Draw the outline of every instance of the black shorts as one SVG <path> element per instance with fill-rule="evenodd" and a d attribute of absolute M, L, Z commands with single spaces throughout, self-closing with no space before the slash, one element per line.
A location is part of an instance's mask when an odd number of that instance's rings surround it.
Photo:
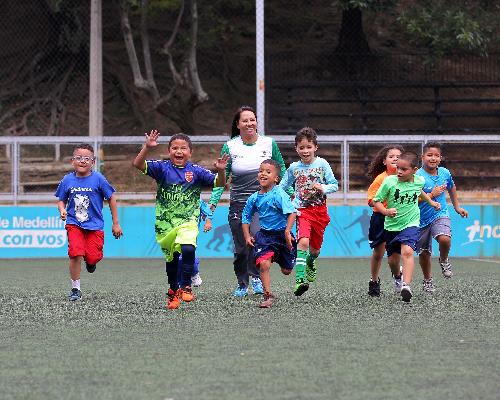
<path fill-rule="evenodd" d="M 384 225 L 385 220 L 385 216 L 379 212 L 373 212 L 373 213 L 370 219 L 370 223 L 368 237 L 370 248 L 374 249 L 381 244 L 385 242 Z"/>
<path fill-rule="evenodd" d="M 255 239 L 254 248 L 254 255 L 257 266 L 262 260 L 271 259 L 271 262 L 277 262 L 282 268 L 291 270 L 294 266 L 296 257 L 296 242 L 292 234 L 292 241 L 293 247 L 291 250 L 287 247 L 284 230 L 280 231 L 265 230 L 261 229 L 256 234 L 254 238 Z"/>

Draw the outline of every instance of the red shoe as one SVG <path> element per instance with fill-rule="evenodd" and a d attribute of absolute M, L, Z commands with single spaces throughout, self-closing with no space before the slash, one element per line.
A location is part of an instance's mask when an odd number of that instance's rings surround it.
<path fill-rule="evenodd" d="M 186 302 L 190 302 L 194 300 L 196 298 L 195 297 L 191 289 L 191 287 L 187 286 L 183 288 L 179 288 L 176 293 L 179 298 Z"/>
<path fill-rule="evenodd" d="M 175 309 L 179 308 L 180 304 L 180 299 L 177 294 L 177 292 L 175 292 L 171 289 L 169 287 L 167 295 L 167 308 L 170 309 Z"/>

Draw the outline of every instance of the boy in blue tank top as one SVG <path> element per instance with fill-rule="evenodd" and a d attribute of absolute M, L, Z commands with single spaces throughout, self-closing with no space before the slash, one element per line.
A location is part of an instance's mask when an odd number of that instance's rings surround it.
<path fill-rule="evenodd" d="M 456 212 L 463 217 L 468 217 L 468 212 L 460 206 L 455 184 L 449 170 L 440 166 L 442 152 L 440 143 L 434 142 L 428 142 L 423 146 L 422 161 L 422 167 L 415 173 L 425 179 L 423 191 L 436 201 L 440 203 L 441 209 L 437 211 L 424 202 L 419 204 L 420 212 L 420 237 L 417 244 L 417 249 L 419 256 L 419 262 L 424 276 L 423 287 L 424 292 L 434 292 L 435 288 L 432 277 L 431 257 L 432 253 L 432 238 L 439 243 L 439 262 L 444 278 L 451 278 L 453 274 L 453 269 L 448 257 L 451 246 L 451 226 L 445 191 L 448 191 L 451 201 Z"/>
<path fill-rule="evenodd" d="M 296 210 L 292 203 L 288 194 L 282 189 L 276 185 L 279 180 L 280 166 L 277 161 L 269 159 L 262 162 L 259 169 L 258 178 L 261 189 L 250 196 L 246 202 L 242 215 L 242 228 L 246 244 L 254 249 L 255 262 L 259 269 L 264 291 L 264 299 L 258 306 L 262 308 L 270 308 L 275 298 L 271 291 L 270 268 L 272 262 L 276 262 L 280 265 L 282 274 L 290 275 L 294 265 L 296 254 L 296 242 L 291 232 L 296 216 Z M 260 230 L 253 237 L 250 232 L 250 224 L 255 213 L 259 215 Z"/>

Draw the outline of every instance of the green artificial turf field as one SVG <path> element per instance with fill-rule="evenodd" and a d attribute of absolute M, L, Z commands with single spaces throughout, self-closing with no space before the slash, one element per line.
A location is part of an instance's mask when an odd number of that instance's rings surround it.
<path fill-rule="evenodd" d="M 455 277 L 445 281 L 434 264 L 437 293 L 425 295 L 421 289 L 421 274 L 417 268 L 413 286 L 414 296 L 410 304 L 404 304 L 393 292 L 387 265 L 383 267 L 381 298 L 371 298 L 366 294 L 369 272 L 368 259 L 320 259 L 318 281 L 299 299 L 292 294 L 292 278 L 281 275 L 277 266 L 272 267 L 272 289 L 278 299 L 272 309 L 258 309 L 260 295 L 238 300 L 232 296 L 235 280 L 230 260 L 201 260 L 203 284 L 197 291 L 197 300 L 176 310 L 166 311 L 164 297 L 166 282 L 162 260 L 103 260 L 93 276 L 82 270 L 83 300 L 73 303 L 68 302 L 69 280 L 66 260 L 2 260 L 0 264 L 0 398 L 5 399 L 135 399 L 163 400 L 168 399 L 393 399 L 498 399 L 500 388 L 499 350 L 500 262 L 495 260 L 454 259 Z"/>

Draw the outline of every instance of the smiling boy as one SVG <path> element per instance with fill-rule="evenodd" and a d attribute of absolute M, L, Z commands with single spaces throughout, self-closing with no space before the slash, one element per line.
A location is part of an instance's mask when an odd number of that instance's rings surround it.
<path fill-rule="evenodd" d="M 225 170 L 228 159 L 227 155 L 218 159 L 214 165 L 218 172 L 217 175 L 206 169 L 189 161 L 192 153 L 192 143 L 188 135 L 180 133 L 172 135 L 168 144 L 169 160 L 146 160 L 149 151 L 159 145 L 158 141 L 160 134 L 157 129 L 145 134 L 145 143 L 133 163 L 136 168 L 152 178 L 157 182 L 155 231 L 157 241 L 165 256 L 166 262 L 166 270 L 169 287 L 167 294 L 167 308 L 172 309 L 178 308 L 181 300 L 189 302 L 195 299 L 191 289 L 191 281 L 195 260 L 195 251 L 198 232 L 198 221 L 200 213 L 200 195 L 203 187 L 223 186 L 225 181 Z M 177 277 L 178 267 L 178 260 L 182 253 L 182 270 L 180 284 Z"/>
<path fill-rule="evenodd" d="M 103 205 L 103 200 L 108 200 L 112 218 L 112 232 L 115 238 L 121 237 L 122 231 L 119 223 L 116 199 L 114 194 L 115 190 L 108 182 L 104 176 L 98 172 L 93 171 L 95 160 L 93 147 L 87 143 L 75 146 L 71 160 L 74 171 L 66 175 L 59 184 L 55 194 L 58 199 L 57 205 L 61 220 L 66 221 L 66 228 L 68 239 L 68 255 L 70 259 L 69 266 L 72 287 L 69 297 L 70 301 L 80 300 L 82 296 L 80 280 L 82 260 L 86 261 L 86 268 L 89 273 L 93 273 L 96 269 L 96 265 L 103 257 L 104 235 L 104 223 L 102 211 Z"/>

